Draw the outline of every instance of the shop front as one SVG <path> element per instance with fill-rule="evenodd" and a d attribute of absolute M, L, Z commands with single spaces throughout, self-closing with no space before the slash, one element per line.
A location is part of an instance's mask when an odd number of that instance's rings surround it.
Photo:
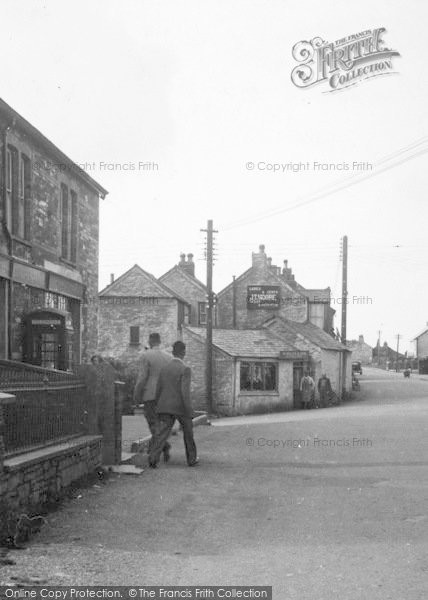
<path fill-rule="evenodd" d="M 52 309 L 47 310 L 41 309 L 37 309 L 27 314 L 24 319 L 23 360 L 25 362 L 47 368 L 67 371 L 72 369 L 73 363 L 73 342 L 74 332 L 70 316 L 65 312 Z"/>

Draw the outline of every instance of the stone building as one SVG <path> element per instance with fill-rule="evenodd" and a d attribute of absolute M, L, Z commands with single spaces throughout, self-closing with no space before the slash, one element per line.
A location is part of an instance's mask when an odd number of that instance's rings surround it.
<path fill-rule="evenodd" d="M 418 364 L 419 373 L 424 374 L 428 374 L 428 322 L 427 325 L 422 332 L 419 333 L 414 339 L 416 352 L 415 352 Z"/>
<path fill-rule="evenodd" d="M 293 380 L 293 360 L 307 360 L 307 352 L 303 352 L 267 329 L 215 329 L 213 331 L 213 409 L 217 414 L 227 416 L 289 410 L 294 407 Z M 205 360 L 206 338 L 206 328 L 184 326 L 183 331 L 183 340 L 186 344 L 186 362 L 192 369 L 191 395 L 194 407 L 206 410 Z"/>
<path fill-rule="evenodd" d="M 217 320 L 219 328 L 235 328 L 239 329 L 259 327 L 267 319 L 274 315 L 298 322 L 309 321 L 328 332 L 332 332 L 334 311 L 330 306 L 330 288 L 320 289 L 306 289 L 297 282 L 286 260 L 282 269 L 272 264 L 272 260 L 265 254 L 265 247 L 261 245 L 258 252 L 252 254 L 252 266 L 219 293 L 217 297 Z"/>
<path fill-rule="evenodd" d="M 306 363 L 300 359 L 293 362 L 294 388 L 295 405 L 299 406 L 300 397 L 299 384 L 305 370 L 308 370 L 316 383 L 324 372 L 329 377 L 332 388 L 339 397 L 344 390 L 349 391 L 352 385 L 351 358 L 351 353 L 349 349 L 323 330 L 309 321 L 302 323 L 290 321 L 277 316 L 273 316 L 265 322 L 264 326 L 288 343 L 301 351 L 307 351 L 308 359 Z"/>
<path fill-rule="evenodd" d="M 104 197 L 108 192 L 71 160 L 39 131 L 2 100 L 0 100 L 0 164 L 1 186 L 0 209 L 0 358 L 27 362 L 45 367 L 69 370 L 96 351 L 97 341 L 98 248 L 99 236 L 99 199 Z"/>
<path fill-rule="evenodd" d="M 159 281 L 167 286 L 190 304 L 190 309 L 189 324 L 195 326 L 206 326 L 207 292 L 207 288 L 200 280 L 195 277 L 195 265 L 193 261 L 193 254 L 188 254 L 186 259 L 186 254 L 181 254 L 179 263 L 159 278 Z"/>
<path fill-rule="evenodd" d="M 371 364 L 373 359 L 373 348 L 368 344 L 364 340 L 364 335 L 359 335 L 359 340 L 351 340 L 346 342 L 347 347 L 352 351 L 352 361 L 359 361 L 364 364 L 367 365 Z"/>
<path fill-rule="evenodd" d="M 184 323 L 188 323 L 190 314 L 190 303 L 182 298 L 163 283 L 137 265 L 133 266 L 99 293 L 99 323 L 98 352 L 104 356 L 109 356 L 127 362 L 132 362 L 145 349 L 150 332 L 160 332 L 163 347 L 170 347 L 174 341 L 181 338 L 181 328 Z"/>

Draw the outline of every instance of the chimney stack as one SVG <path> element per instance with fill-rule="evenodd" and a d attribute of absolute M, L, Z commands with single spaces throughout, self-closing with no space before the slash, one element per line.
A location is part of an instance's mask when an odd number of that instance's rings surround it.
<path fill-rule="evenodd" d="M 186 261 L 186 256 L 183 252 L 181 255 L 180 253 L 180 261 L 178 266 L 188 274 L 192 276 L 193 277 L 195 277 L 195 265 L 193 261 L 193 256 L 195 256 L 191 253 L 187 254 L 187 259 Z"/>
<path fill-rule="evenodd" d="M 257 253 L 252 252 L 252 266 L 255 267 L 264 268 L 264 267 L 268 266 L 268 261 L 267 257 L 265 253 L 265 246 L 260 244 L 259 248 L 259 252 Z"/>

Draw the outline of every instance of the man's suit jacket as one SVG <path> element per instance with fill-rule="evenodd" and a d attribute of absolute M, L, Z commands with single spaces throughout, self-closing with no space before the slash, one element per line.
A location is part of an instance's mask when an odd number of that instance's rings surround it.
<path fill-rule="evenodd" d="M 157 402 L 157 414 L 164 413 L 180 416 L 192 417 L 193 412 L 190 395 L 191 368 L 185 365 L 181 359 L 174 357 L 168 364 L 163 367 L 159 377 L 156 396 Z"/>
<path fill-rule="evenodd" d="M 134 403 L 139 404 L 149 401 L 155 400 L 157 384 L 162 367 L 169 363 L 172 357 L 159 348 L 154 348 L 146 351 L 142 356 L 139 374 L 134 391 Z"/>

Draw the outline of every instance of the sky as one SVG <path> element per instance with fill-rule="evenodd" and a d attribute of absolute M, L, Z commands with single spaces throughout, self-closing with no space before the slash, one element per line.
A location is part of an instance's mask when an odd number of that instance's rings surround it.
<path fill-rule="evenodd" d="M 286 258 L 298 282 L 307 288 L 332 287 L 332 306 L 337 309 L 336 324 L 340 329 L 341 268 L 340 253 L 341 238 L 348 235 L 348 339 L 362 335 L 373 346 L 379 337 L 395 348 L 400 333 L 400 350 L 413 350 L 411 341 L 428 323 L 427 155 L 428 145 L 428 83 L 424 48 L 428 6 L 423 0 L 401 1 L 317 2 L 310 0 L 301 4 L 285 0 L 182 0 L 24 1 L 0 1 L 0 49 L 3 63 L 0 96 L 110 192 L 100 207 L 100 289 L 136 263 L 158 277 L 178 263 L 181 252 L 195 254 L 197 276 L 205 282 L 204 233 L 208 218 L 214 221 L 216 248 L 214 287 L 218 292 L 251 265 L 251 254 L 263 243 L 273 263 L 280 266 Z M 384 45 L 400 53 L 392 59 L 394 71 L 333 92 L 327 82 L 301 89 L 293 84 L 290 73 L 298 65 L 291 52 L 296 43 L 319 37 L 329 42 L 382 26 Z M 340 164 L 373 164 L 370 171 L 340 170 Z M 266 166 L 308 163 L 310 168 L 291 171 L 284 167 L 270 168 Z M 335 166 L 315 168 L 314 163 Z"/>

